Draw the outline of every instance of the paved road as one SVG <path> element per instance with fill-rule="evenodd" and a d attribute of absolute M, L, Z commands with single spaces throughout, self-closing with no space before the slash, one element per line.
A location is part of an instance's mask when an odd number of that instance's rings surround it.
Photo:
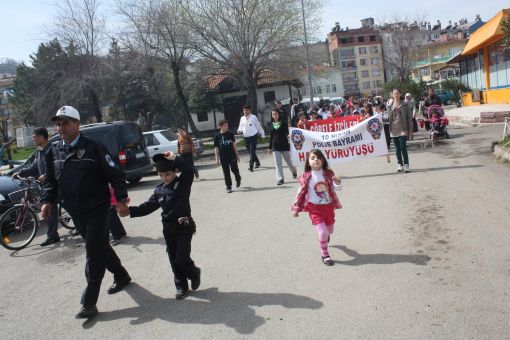
<path fill-rule="evenodd" d="M 267 156 L 261 158 L 263 167 L 253 173 L 247 172 L 247 158 L 242 159 L 243 186 L 230 195 L 225 192 L 220 169 L 201 162 L 201 180 L 193 185 L 191 206 L 199 229 L 193 241 L 193 257 L 203 270 L 202 288 L 185 300 L 176 302 L 158 214 L 138 219 L 123 219 L 130 238 L 115 248 L 135 282 L 125 291 L 110 297 L 102 290 L 98 306 L 100 313 L 91 323 L 73 319 L 79 307 L 79 296 L 84 284 L 83 266 L 84 258 L 83 243 L 62 231 L 65 240 L 53 248 L 42 248 L 37 244 L 44 240 L 43 229 L 30 248 L 12 254 L 0 248 L 0 284 L 2 292 L 0 303 L 0 325 L 4 339 L 84 339 L 111 338 L 237 339 L 247 337 L 261 339 L 330 339 L 334 338 L 409 339 L 501 339 L 510 337 L 510 247 L 508 196 L 510 185 L 509 166 L 495 163 L 489 155 L 490 141 L 501 134 L 501 125 L 451 130 L 452 139 L 435 148 L 413 149 L 410 156 L 413 173 L 396 175 L 394 157 L 390 165 L 382 158 L 334 166 L 335 171 L 345 179 L 340 198 L 344 207 L 337 215 L 336 231 L 331 242 L 335 267 L 322 265 L 315 234 L 307 216 L 292 218 L 289 208 L 297 188 L 294 179 L 279 187 L 275 186 L 273 161 Z M 159 180 L 152 175 L 130 189 L 133 203 L 143 202 Z M 111 284 L 112 276 L 107 272 L 104 286 Z"/>

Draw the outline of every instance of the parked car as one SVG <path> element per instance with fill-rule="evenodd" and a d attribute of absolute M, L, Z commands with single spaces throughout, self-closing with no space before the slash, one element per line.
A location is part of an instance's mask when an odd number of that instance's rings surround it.
<path fill-rule="evenodd" d="M 19 183 L 19 180 L 14 179 L 9 176 L 0 176 L 0 215 L 4 213 L 8 209 L 18 202 L 12 202 L 9 197 L 9 193 L 23 189 Z"/>
<path fill-rule="evenodd" d="M 152 158 L 155 154 L 162 153 L 169 151 L 176 153 L 177 151 L 177 143 L 178 135 L 174 132 L 169 129 L 160 130 L 148 131 L 143 133 L 151 161 L 152 163 Z M 201 139 L 193 138 L 195 149 L 198 155 L 203 154 L 204 147 L 203 143 Z"/>
<path fill-rule="evenodd" d="M 119 165 L 120 169 L 124 172 L 127 181 L 131 183 L 135 183 L 141 180 L 142 176 L 152 171 L 152 166 L 147 148 L 140 128 L 136 123 L 123 121 L 109 123 L 99 123 L 80 126 L 80 133 L 89 138 L 104 145 L 115 163 Z M 32 157 L 31 155 L 27 161 L 11 170 L 5 174 L 9 176 L 18 171 L 28 163 L 31 162 Z M 61 139 L 59 134 L 50 138 L 50 143 Z"/>
<path fill-rule="evenodd" d="M 453 100 L 455 100 L 455 96 L 450 91 L 442 90 L 441 91 L 437 91 L 436 95 L 440 98 L 443 105 L 451 105 Z"/>

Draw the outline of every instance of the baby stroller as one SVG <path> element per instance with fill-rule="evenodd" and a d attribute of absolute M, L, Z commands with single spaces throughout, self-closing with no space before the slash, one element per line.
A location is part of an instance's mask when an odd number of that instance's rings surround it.
<path fill-rule="evenodd" d="M 434 146 L 438 139 L 449 139 L 449 135 L 447 131 L 447 127 L 446 127 L 449 123 L 448 119 L 445 116 L 444 111 L 442 107 L 438 105 L 431 105 L 428 109 L 428 113 L 427 117 L 430 124 L 430 138 L 432 141 L 432 146 Z"/>

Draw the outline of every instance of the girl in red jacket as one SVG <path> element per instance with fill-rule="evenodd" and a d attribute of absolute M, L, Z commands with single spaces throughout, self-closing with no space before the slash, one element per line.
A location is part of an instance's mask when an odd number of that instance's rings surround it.
<path fill-rule="evenodd" d="M 304 172 L 299 178 L 300 187 L 295 202 L 292 206 L 293 215 L 297 217 L 300 211 L 307 211 L 313 224 L 317 230 L 323 263 L 329 266 L 334 264 L 329 254 L 328 247 L 330 236 L 334 230 L 335 215 L 334 210 L 342 207 L 338 198 L 334 190 L 341 188 L 341 178 L 335 175 L 333 171 L 329 168 L 328 163 L 322 152 L 317 149 L 313 149 L 309 154 L 306 160 Z"/>

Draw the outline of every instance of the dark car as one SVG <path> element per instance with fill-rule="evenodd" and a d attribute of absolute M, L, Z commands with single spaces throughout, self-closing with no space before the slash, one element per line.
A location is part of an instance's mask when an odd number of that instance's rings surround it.
<path fill-rule="evenodd" d="M 12 202 L 9 197 L 9 193 L 22 189 L 19 183 L 19 181 L 7 176 L 0 176 L 0 215 L 4 213 L 8 209 L 18 202 Z"/>
<path fill-rule="evenodd" d="M 137 182 L 141 180 L 142 176 L 152 171 L 149 155 L 142 132 L 138 124 L 132 122 L 121 121 L 110 123 L 99 123 L 80 126 L 80 133 L 89 138 L 104 145 L 114 161 L 126 175 L 126 180 L 131 183 Z"/>

